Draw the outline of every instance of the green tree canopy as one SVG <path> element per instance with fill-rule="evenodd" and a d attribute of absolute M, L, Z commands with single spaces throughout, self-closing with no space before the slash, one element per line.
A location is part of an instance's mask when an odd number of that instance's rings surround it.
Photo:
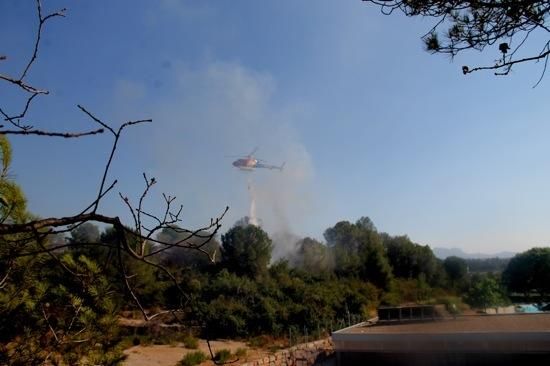
<path fill-rule="evenodd" d="M 341 221 L 325 231 L 324 236 L 331 251 L 334 257 L 335 267 L 336 272 L 339 273 L 357 274 L 360 264 L 360 259 L 358 254 L 360 245 L 358 230 L 356 226 L 347 221 Z"/>
<path fill-rule="evenodd" d="M 0 222 L 9 222 L 22 223 L 27 217 L 26 200 L 22 191 L 17 184 L 10 179 L 9 174 L 9 169 L 11 164 L 12 152 L 11 146 L 8 140 L 4 135 L 0 135 Z"/>
<path fill-rule="evenodd" d="M 162 262 L 171 266 L 180 267 L 196 268 L 199 269 L 212 264 L 208 255 L 194 248 L 199 248 L 210 254 L 216 261 L 220 261 L 220 243 L 216 238 L 212 238 L 210 233 L 201 231 L 192 235 L 187 231 L 177 227 L 163 229 L 156 239 L 165 243 L 178 244 L 178 245 L 163 251 L 161 257 Z M 155 248 L 161 249 L 163 247 L 155 244 Z"/>
<path fill-rule="evenodd" d="M 387 288 L 392 277 L 391 268 L 388 262 L 380 236 L 371 220 L 365 217 L 361 217 L 354 225 L 347 221 L 338 222 L 335 226 L 326 230 L 324 234 L 325 238 L 334 258 L 335 270 L 338 275 L 355 275 L 380 287 Z"/>
<path fill-rule="evenodd" d="M 313 275 L 321 275 L 327 273 L 331 268 L 331 264 L 330 255 L 327 246 L 320 242 L 311 238 L 307 237 L 301 240 L 296 244 L 297 250 L 294 264 L 299 268 Z"/>
<path fill-rule="evenodd" d="M 533 248 L 525 252 L 518 254 L 512 258 L 502 275 L 503 281 L 509 290 L 517 292 L 526 293 L 533 291 L 539 292 L 543 300 L 546 295 L 550 293 L 550 247 L 543 248 Z"/>
<path fill-rule="evenodd" d="M 507 304 L 509 301 L 503 291 L 498 280 L 492 276 L 488 275 L 475 275 L 471 282 L 472 284 L 466 296 L 466 301 L 472 306 L 479 308 L 486 309 L 490 307 L 495 307 Z"/>
<path fill-rule="evenodd" d="M 423 246 L 413 243 L 407 235 L 399 236 L 393 236 L 383 233 L 381 235 L 386 251 L 389 262 L 392 267 L 394 276 L 407 279 L 418 278 L 422 274 L 428 283 L 432 284 L 436 282 L 440 279 L 442 267 L 440 263 L 433 253 L 429 246 Z"/>
<path fill-rule="evenodd" d="M 222 265 L 229 270 L 238 274 L 254 277 L 266 272 L 270 261 L 273 245 L 271 240 L 265 231 L 258 227 L 253 225 L 246 226 L 236 226 L 231 229 L 224 235 L 222 235 Z"/>
<path fill-rule="evenodd" d="M 466 261 L 462 258 L 454 256 L 451 256 L 446 258 L 443 262 L 443 266 L 446 272 L 451 283 L 455 286 L 461 283 L 466 277 L 468 270 Z"/>

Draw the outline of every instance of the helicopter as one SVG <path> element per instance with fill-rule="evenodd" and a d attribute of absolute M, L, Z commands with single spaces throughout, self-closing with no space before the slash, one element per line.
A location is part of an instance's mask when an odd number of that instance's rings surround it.
<path fill-rule="evenodd" d="M 258 168 L 270 169 L 271 170 L 276 169 L 282 171 L 284 167 L 285 163 L 279 166 L 267 164 L 263 160 L 255 158 L 254 155 L 258 148 L 256 147 L 251 153 L 236 160 L 232 164 L 233 166 L 238 168 L 244 171 L 252 171 Z"/>

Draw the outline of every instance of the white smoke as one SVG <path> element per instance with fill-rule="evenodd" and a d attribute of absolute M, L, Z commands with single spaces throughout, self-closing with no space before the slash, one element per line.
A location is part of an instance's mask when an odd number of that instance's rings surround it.
<path fill-rule="evenodd" d="M 157 189 L 177 196 L 184 206 L 184 227 L 198 227 L 209 221 L 226 206 L 231 207 L 223 222 L 222 232 L 228 229 L 239 219 L 248 214 L 253 224 L 260 225 L 275 239 L 282 237 L 287 238 L 293 233 L 304 237 L 303 225 L 311 215 L 313 169 L 309 154 L 295 127 L 303 116 L 308 114 L 306 109 L 291 101 L 284 102 L 284 97 L 278 94 L 275 80 L 268 74 L 256 72 L 235 64 L 221 63 L 212 63 L 198 69 L 191 69 L 186 65 L 172 61 L 170 71 L 170 82 L 163 83 L 162 98 L 156 90 L 146 90 L 139 103 L 126 103 L 126 108 L 145 108 L 152 114 L 156 127 L 151 137 L 153 168 L 146 170 L 158 179 Z M 247 154 L 256 146 L 260 147 L 255 155 L 270 164 L 279 165 L 286 161 L 284 171 L 259 169 L 250 173 L 242 172 L 232 166 L 232 159 L 223 158 L 227 155 Z M 275 240 L 274 259 L 293 249 L 294 244 L 285 240 Z M 131 87 L 132 82 L 123 84 Z M 140 85 L 140 97 L 143 91 Z"/>

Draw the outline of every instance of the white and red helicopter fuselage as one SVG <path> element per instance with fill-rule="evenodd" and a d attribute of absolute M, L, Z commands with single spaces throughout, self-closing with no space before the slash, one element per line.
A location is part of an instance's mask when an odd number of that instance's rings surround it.
<path fill-rule="evenodd" d="M 285 163 L 280 166 L 266 164 L 255 158 L 251 155 L 258 149 L 255 149 L 254 152 L 242 158 L 235 160 L 232 164 L 233 166 L 245 171 L 252 171 L 258 168 L 283 170 Z"/>

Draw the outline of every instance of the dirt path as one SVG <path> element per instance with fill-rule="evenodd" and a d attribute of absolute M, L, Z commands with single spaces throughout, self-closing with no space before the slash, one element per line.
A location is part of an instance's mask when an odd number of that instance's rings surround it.
<path fill-rule="evenodd" d="M 195 350 L 187 349 L 181 344 L 175 345 L 167 345 L 135 346 L 124 351 L 128 357 L 123 363 L 124 366 L 174 366 L 182 359 L 184 355 Z M 240 348 L 246 348 L 247 352 L 246 356 L 240 359 L 239 363 L 260 358 L 268 354 L 265 350 L 250 349 L 244 342 L 218 340 L 210 342 L 212 349 L 214 353 L 222 349 L 227 349 L 234 353 Z M 210 355 L 206 341 L 200 339 L 198 348 L 209 356 Z M 214 365 L 213 361 L 207 361 L 201 365 Z"/>

